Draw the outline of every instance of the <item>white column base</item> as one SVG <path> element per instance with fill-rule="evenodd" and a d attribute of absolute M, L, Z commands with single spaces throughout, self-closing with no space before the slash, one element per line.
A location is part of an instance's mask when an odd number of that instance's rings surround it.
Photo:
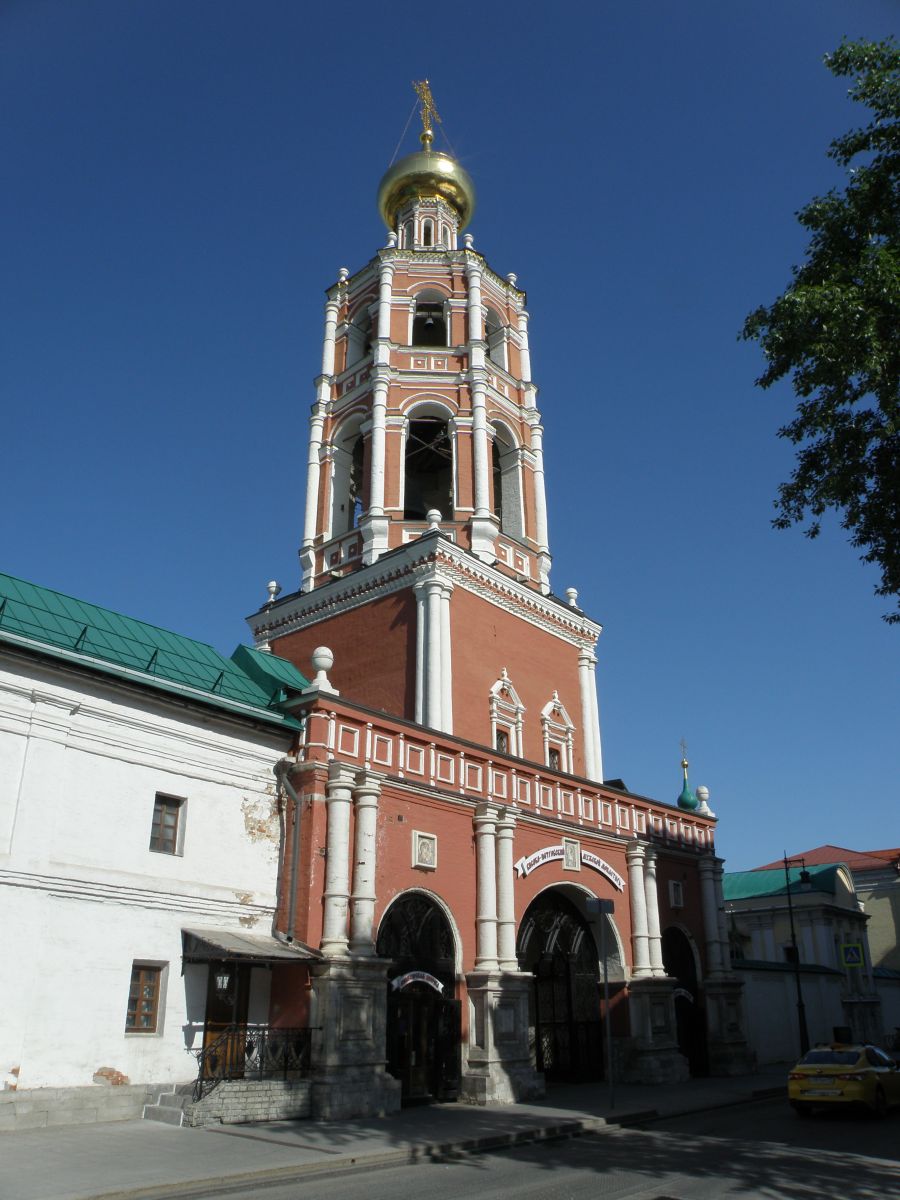
<path fill-rule="evenodd" d="M 299 557 L 301 569 L 301 590 L 305 592 L 312 589 L 315 575 L 315 548 L 312 546 L 303 546 L 299 552 Z"/>
<path fill-rule="evenodd" d="M 362 560 L 364 565 L 370 565 L 389 549 L 388 539 L 389 519 L 385 516 L 366 516 L 361 519 L 359 526 L 363 544 L 362 553 Z"/>
<path fill-rule="evenodd" d="M 541 592 L 546 595 L 550 593 L 550 572 L 552 560 L 549 554 L 546 553 L 538 555 L 538 568 Z"/>
<path fill-rule="evenodd" d="M 493 563 L 496 559 L 496 539 L 498 532 L 497 521 L 492 517 L 483 517 L 473 516 L 471 523 L 471 548 L 473 553 L 483 561 Z"/>

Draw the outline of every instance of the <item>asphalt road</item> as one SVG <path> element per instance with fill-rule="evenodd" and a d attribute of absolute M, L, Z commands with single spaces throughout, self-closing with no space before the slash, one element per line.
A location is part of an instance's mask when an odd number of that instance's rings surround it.
<path fill-rule="evenodd" d="M 769 1100 L 654 1123 L 638 1130 L 612 1128 L 597 1135 L 518 1147 L 501 1153 L 463 1156 L 457 1161 L 353 1172 L 244 1191 L 217 1190 L 216 1196 L 264 1200 L 395 1200 L 399 1197 L 424 1196 L 429 1200 L 455 1200 L 469 1196 L 482 1200 L 591 1200 L 609 1197 L 624 1200 L 774 1200 L 900 1200 L 900 1111 L 881 1121 L 850 1115 L 797 1119 L 782 1100 Z"/>

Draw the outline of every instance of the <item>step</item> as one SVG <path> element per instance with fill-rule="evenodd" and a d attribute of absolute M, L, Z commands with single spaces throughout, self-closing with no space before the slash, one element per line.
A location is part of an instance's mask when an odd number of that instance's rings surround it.
<path fill-rule="evenodd" d="M 142 1119 L 155 1121 L 178 1127 L 184 1126 L 184 1113 L 181 1107 L 173 1107 L 157 1103 L 143 1106 Z"/>

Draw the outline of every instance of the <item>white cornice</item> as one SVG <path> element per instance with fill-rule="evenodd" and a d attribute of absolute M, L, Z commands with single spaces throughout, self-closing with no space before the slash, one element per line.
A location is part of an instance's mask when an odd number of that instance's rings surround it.
<path fill-rule="evenodd" d="M 301 595 L 289 598 L 247 619 L 257 643 L 279 637 L 336 614 L 368 604 L 382 597 L 413 586 L 424 570 L 433 569 L 441 577 L 579 648 L 594 645 L 602 630 L 600 625 L 508 577 L 495 568 L 480 561 L 442 536 L 427 535 L 383 556 L 377 562 Z"/>

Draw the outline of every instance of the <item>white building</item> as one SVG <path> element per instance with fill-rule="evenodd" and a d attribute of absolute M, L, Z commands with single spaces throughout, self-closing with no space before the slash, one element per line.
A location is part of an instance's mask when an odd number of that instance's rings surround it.
<path fill-rule="evenodd" d="M 832 1041 L 836 1030 L 848 1030 L 852 1040 L 884 1043 L 884 1030 L 880 996 L 876 988 L 867 932 L 868 917 L 858 897 L 851 872 L 842 864 L 789 866 L 788 881 L 783 866 L 724 874 L 724 892 L 733 970 L 744 982 L 749 1042 L 760 1063 L 797 1060 L 801 1052 L 800 1002 L 810 1044 Z"/>
<path fill-rule="evenodd" d="M 242 647 L 228 660 L 206 645 L 0 574 L 0 959 L 0 1128 L 45 1121 L 32 1115 L 42 1096 L 53 1100 L 57 1119 L 85 1119 L 139 1113 L 141 1099 L 133 1085 L 174 1083 L 197 1075 L 196 1051 L 217 1024 L 279 1020 L 277 978 L 305 953 L 271 937 L 282 830 L 275 765 L 290 751 L 299 724 L 276 705 L 306 682 L 296 669 L 275 657 Z M 284 1002 L 288 1023 L 303 1024 Z"/>

